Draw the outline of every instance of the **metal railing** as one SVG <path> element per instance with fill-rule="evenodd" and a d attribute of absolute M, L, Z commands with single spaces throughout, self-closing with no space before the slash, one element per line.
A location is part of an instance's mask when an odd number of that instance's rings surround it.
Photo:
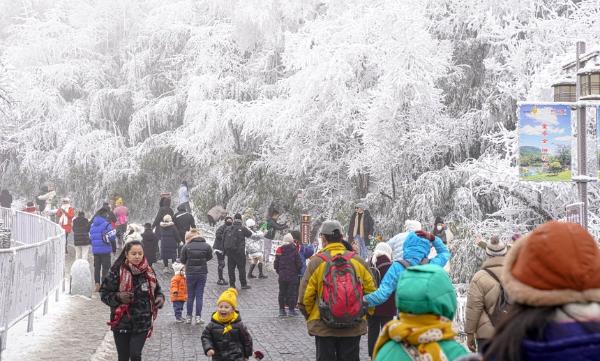
<path fill-rule="evenodd" d="M 49 298 L 54 291 L 57 301 L 61 290 L 64 286 L 65 242 L 64 232 L 60 226 L 46 218 L 38 215 L 0 207 L 0 220 L 5 228 L 11 229 L 12 248 L 0 249 L 0 354 L 6 347 L 8 330 L 17 323 L 27 317 L 28 321 L 27 331 L 31 332 L 33 328 L 34 312 L 43 305 L 43 314 L 47 312 Z"/>

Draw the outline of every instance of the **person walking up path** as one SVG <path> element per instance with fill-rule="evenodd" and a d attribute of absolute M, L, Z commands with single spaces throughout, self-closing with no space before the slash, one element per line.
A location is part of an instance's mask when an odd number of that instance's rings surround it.
<path fill-rule="evenodd" d="M 90 246 L 91 243 L 89 234 L 90 230 L 90 224 L 89 220 L 85 217 L 85 213 L 81 210 L 73 221 L 74 244 L 76 252 L 76 259 L 82 259 L 87 260 Z"/>
<path fill-rule="evenodd" d="M 71 205 L 70 199 L 66 197 L 62 199 L 62 203 L 61 207 L 57 210 L 56 215 L 58 222 L 61 227 L 65 232 L 65 253 L 68 253 L 68 241 L 69 235 L 72 231 L 72 221 L 75 215 L 75 209 Z"/>
<path fill-rule="evenodd" d="M 190 324 L 193 318 L 194 304 L 195 302 L 196 320 L 196 324 L 203 324 L 204 322 L 201 317 L 203 304 L 204 289 L 206 284 L 208 272 L 207 262 L 211 260 L 213 255 L 211 246 L 207 244 L 204 238 L 202 238 L 199 230 L 194 228 L 189 231 L 185 234 L 185 239 L 186 245 L 182 248 L 181 262 L 185 265 L 186 273 L 186 280 L 188 293 L 187 302 L 187 312 L 186 323 Z"/>
<path fill-rule="evenodd" d="M 227 285 L 227 282 L 224 277 L 223 271 L 225 267 L 225 259 L 226 257 L 225 252 L 224 239 L 224 235 L 228 227 L 230 227 L 233 223 L 233 218 L 229 216 L 225 216 L 225 221 L 217 230 L 215 234 L 215 238 L 213 246 L 217 259 L 218 263 L 217 268 L 218 278 L 217 285 Z"/>
<path fill-rule="evenodd" d="M 289 309 L 289 316 L 295 317 L 299 315 L 296 311 L 297 297 L 295 289 L 299 288 L 298 279 L 298 275 L 302 267 L 302 261 L 297 249 L 292 235 L 289 233 L 283 236 L 283 245 L 277 248 L 274 264 L 274 268 L 279 277 L 279 295 L 278 299 L 279 303 L 279 316 L 284 317 L 288 316 L 284 307 L 287 305 Z"/>
<path fill-rule="evenodd" d="M 161 257 L 165 268 L 164 272 L 168 272 L 169 268 L 169 259 L 174 263 L 177 258 L 177 250 L 180 237 L 179 233 L 170 215 L 166 214 L 163 219 L 158 228 L 157 235 L 160 240 Z"/>
<path fill-rule="evenodd" d="M 235 288 L 236 279 L 235 272 L 237 267 L 242 290 L 252 288 L 247 284 L 246 273 L 245 241 L 247 237 L 252 236 L 252 232 L 242 225 L 242 217 L 239 213 L 234 216 L 233 224 L 227 228 L 223 236 L 225 253 L 227 257 L 228 274 L 230 287 Z"/>
<path fill-rule="evenodd" d="M 94 256 L 94 279 L 96 287 L 94 291 L 98 292 L 100 288 L 100 284 L 102 280 L 107 274 L 109 270 L 111 262 L 111 252 L 115 251 L 116 232 L 108 220 L 108 212 L 104 209 L 100 209 L 96 215 L 92 218 L 89 235 L 92 247 L 92 252 Z"/>
<path fill-rule="evenodd" d="M 301 282 L 298 302 L 300 310 L 307 321 L 307 328 L 310 335 L 315 336 L 317 361 L 359 361 L 361 335 L 367 334 L 367 322 L 365 318 L 366 310 L 362 302 L 362 294 L 368 294 L 375 291 L 375 284 L 368 266 L 362 258 L 353 252 L 347 251 L 342 242 L 342 235 L 343 229 L 340 223 L 336 221 L 327 221 L 322 224 L 320 232 L 323 249 L 311 258 L 304 276 Z M 342 268 L 347 276 L 343 278 L 345 282 L 341 284 L 337 283 L 332 276 L 332 267 L 337 269 Z M 332 303 L 330 296 L 338 295 L 345 299 L 340 303 Z M 343 320 L 335 315 L 346 315 Z M 334 282 L 324 287 L 325 280 L 329 283 Z"/>

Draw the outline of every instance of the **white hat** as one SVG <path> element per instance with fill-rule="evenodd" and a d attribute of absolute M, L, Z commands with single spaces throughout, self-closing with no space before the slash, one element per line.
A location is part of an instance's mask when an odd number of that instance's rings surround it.
<path fill-rule="evenodd" d="M 255 226 L 256 224 L 256 223 L 253 219 L 249 218 L 251 219 L 247 219 L 245 223 L 246 225 L 246 227 L 250 228 Z"/>
<path fill-rule="evenodd" d="M 172 265 L 172 267 L 175 273 L 177 274 L 181 272 L 184 269 L 185 265 L 179 262 L 174 262 Z"/>
<path fill-rule="evenodd" d="M 390 261 L 392 260 L 392 255 L 393 251 L 390 245 L 385 242 L 379 242 L 376 246 L 373 252 L 372 261 L 373 264 L 376 264 L 377 258 L 382 255 L 383 255 L 387 256 Z"/>
<path fill-rule="evenodd" d="M 283 243 L 286 244 L 290 244 L 294 242 L 293 235 L 292 237 L 291 233 L 286 233 L 288 234 L 285 234 L 282 240 Z"/>
<path fill-rule="evenodd" d="M 407 220 L 406 220 L 404 224 L 405 231 L 410 232 L 410 231 L 415 232 L 421 230 L 422 230 L 422 226 L 420 222 L 415 220 L 409 220 L 411 219 Z"/>

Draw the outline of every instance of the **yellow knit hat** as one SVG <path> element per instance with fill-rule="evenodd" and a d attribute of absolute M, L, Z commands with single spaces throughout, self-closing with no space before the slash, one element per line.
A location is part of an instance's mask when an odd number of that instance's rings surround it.
<path fill-rule="evenodd" d="M 238 293 L 236 289 L 234 288 L 229 288 L 223 292 L 220 296 L 217 301 L 217 305 L 222 302 L 226 302 L 230 304 L 234 309 L 237 309 L 238 304 L 237 303 L 237 297 Z"/>

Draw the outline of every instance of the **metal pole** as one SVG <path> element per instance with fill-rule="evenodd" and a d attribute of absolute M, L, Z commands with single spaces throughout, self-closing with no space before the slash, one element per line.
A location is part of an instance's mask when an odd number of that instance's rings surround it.
<path fill-rule="evenodd" d="M 577 140 L 578 162 L 578 175 L 580 176 L 587 177 L 587 159 L 586 155 L 587 151 L 587 141 L 586 112 L 586 107 L 579 104 L 577 106 Z M 587 185 L 587 180 L 583 179 L 576 180 L 579 199 L 583 204 L 582 224 L 587 230 L 588 221 L 587 212 L 588 208 Z M 580 58 L 585 52 L 585 42 L 579 41 L 576 44 L 576 71 L 579 72 L 581 65 Z M 576 100 L 579 102 L 581 94 L 579 76 L 576 76 Z"/>

